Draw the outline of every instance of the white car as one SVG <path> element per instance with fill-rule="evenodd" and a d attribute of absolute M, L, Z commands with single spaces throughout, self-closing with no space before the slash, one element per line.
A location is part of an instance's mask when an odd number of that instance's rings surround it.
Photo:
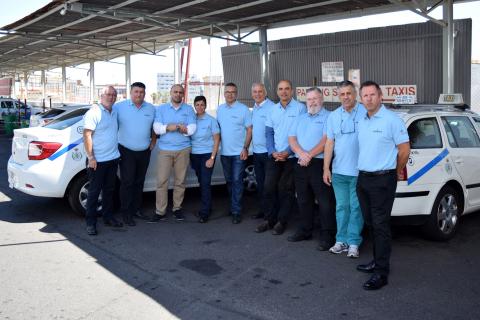
<path fill-rule="evenodd" d="M 440 240 L 450 239 L 454 235 L 460 216 L 480 209 L 480 116 L 472 112 L 459 107 L 442 105 L 412 105 L 392 109 L 403 119 L 407 126 L 410 139 L 411 151 L 404 174 L 404 180 L 398 182 L 392 214 L 393 217 L 401 217 L 414 224 L 421 224 L 426 235 L 433 239 Z"/>
<path fill-rule="evenodd" d="M 8 179 L 10 187 L 31 195 L 45 197 L 67 198 L 72 209 L 79 214 L 84 214 L 88 189 L 88 179 L 86 173 L 86 156 L 83 143 L 83 117 L 90 107 L 82 107 L 64 113 L 45 126 L 20 129 L 15 130 L 12 142 L 12 154 L 8 162 Z M 152 154 L 144 185 L 144 191 L 156 191 L 156 166 L 157 148 Z M 225 184 L 221 162 L 218 156 L 212 177 L 212 185 Z M 246 168 L 245 182 L 247 190 L 252 190 L 256 188 L 254 172 L 251 163 Z M 187 187 L 198 187 L 198 181 L 193 170 L 189 168 L 186 179 Z M 173 185 L 172 179 L 169 187 Z"/>
<path fill-rule="evenodd" d="M 60 105 L 62 106 L 53 107 L 46 110 L 40 113 L 32 113 L 29 120 L 29 127 L 43 126 L 47 124 L 65 112 L 84 107 L 88 105 Z"/>

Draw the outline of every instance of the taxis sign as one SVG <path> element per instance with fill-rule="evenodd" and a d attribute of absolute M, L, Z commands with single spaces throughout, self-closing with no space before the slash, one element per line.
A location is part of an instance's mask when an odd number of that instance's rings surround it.
<path fill-rule="evenodd" d="M 464 104 L 463 98 L 462 94 L 440 94 L 438 102 L 438 104 L 451 104 L 460 105 Z"/>

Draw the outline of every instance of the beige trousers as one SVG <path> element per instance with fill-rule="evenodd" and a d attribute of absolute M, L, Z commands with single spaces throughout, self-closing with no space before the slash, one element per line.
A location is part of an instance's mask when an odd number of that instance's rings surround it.
<path fill-rule="evenodd" d="M 159 151 L 157 159 L 157 178 L 156 201 L 156 210 L 158 214 L 165 215 L 168 202 L 168 187 L 170 175 L 173 167 L 174 178 L 173 199 L 173 211 L 180 209 L 184 198 L 186 173 L 189 166 L 191 146 L 182 150 L 176 151 Z"/>

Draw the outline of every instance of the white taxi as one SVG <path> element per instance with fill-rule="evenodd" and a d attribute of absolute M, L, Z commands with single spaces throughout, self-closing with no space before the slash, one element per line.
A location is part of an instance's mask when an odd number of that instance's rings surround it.
<path fill-rule="evenodd" d="M 14 136 L 12 142 L 12 154 L 8 162 L 8 181 L 10 187 L 31 195 L 45 197 L 67 198 L 72 209 L 79 214 L 84 214 L 88 189 L 88 179 L 86 173 L 86 156 L 83 143 L 83 117 L 89 108 L 89 106 L 65 112 L 43 127 L 34 127 L 14 130 Z M 144 185 L 144 191 L 156 191 L 156 165 L 157 150 L 153 150 Z M 217 159 L 212 177 L 212 184 L 216 185 L 225 183 L 220 159 Z M 251 163 L 246 169 L 245 181 L 247 189 L 256 189 L 254 174 Z M 198 181 L 194 172 L 189 168 L 186 179 L 187 188 L 198 186 Z M 170 187 L 174 184 L 170 181 Z"/>
<path fill-rule="evenodd" d="M 398 106 L 392 109 L 403 119 L 407 126 L 410 139 L 411 151 L 404 173 L 404 179 L 398 182 L 394 204 L 391 217 L 401 217 L 412 224 L 421 224 L 426 235 L 432 239 L 441 240 L 447 240 L 453 236 L 458 225 L 460 216 L 480 209 L 480 116 L 466 109 L 466 106 L 444 105 L 415 105 Z"/>

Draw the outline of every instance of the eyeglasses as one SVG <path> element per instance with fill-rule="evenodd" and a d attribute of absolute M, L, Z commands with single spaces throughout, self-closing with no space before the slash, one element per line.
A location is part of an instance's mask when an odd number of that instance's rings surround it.
<path fill-rule="evenodd" d="M 349 118 L 345 119 L 343 117 L 344 112 L 343 114 L 342 112 L 341 127 L 341 134 L 348 134 L 355 133 L 356 131 L 356 125 L 355 120 L 358 109 L 356 109 L 354 114 L 352 115 L 348 115 L 347 117 Z"/>

